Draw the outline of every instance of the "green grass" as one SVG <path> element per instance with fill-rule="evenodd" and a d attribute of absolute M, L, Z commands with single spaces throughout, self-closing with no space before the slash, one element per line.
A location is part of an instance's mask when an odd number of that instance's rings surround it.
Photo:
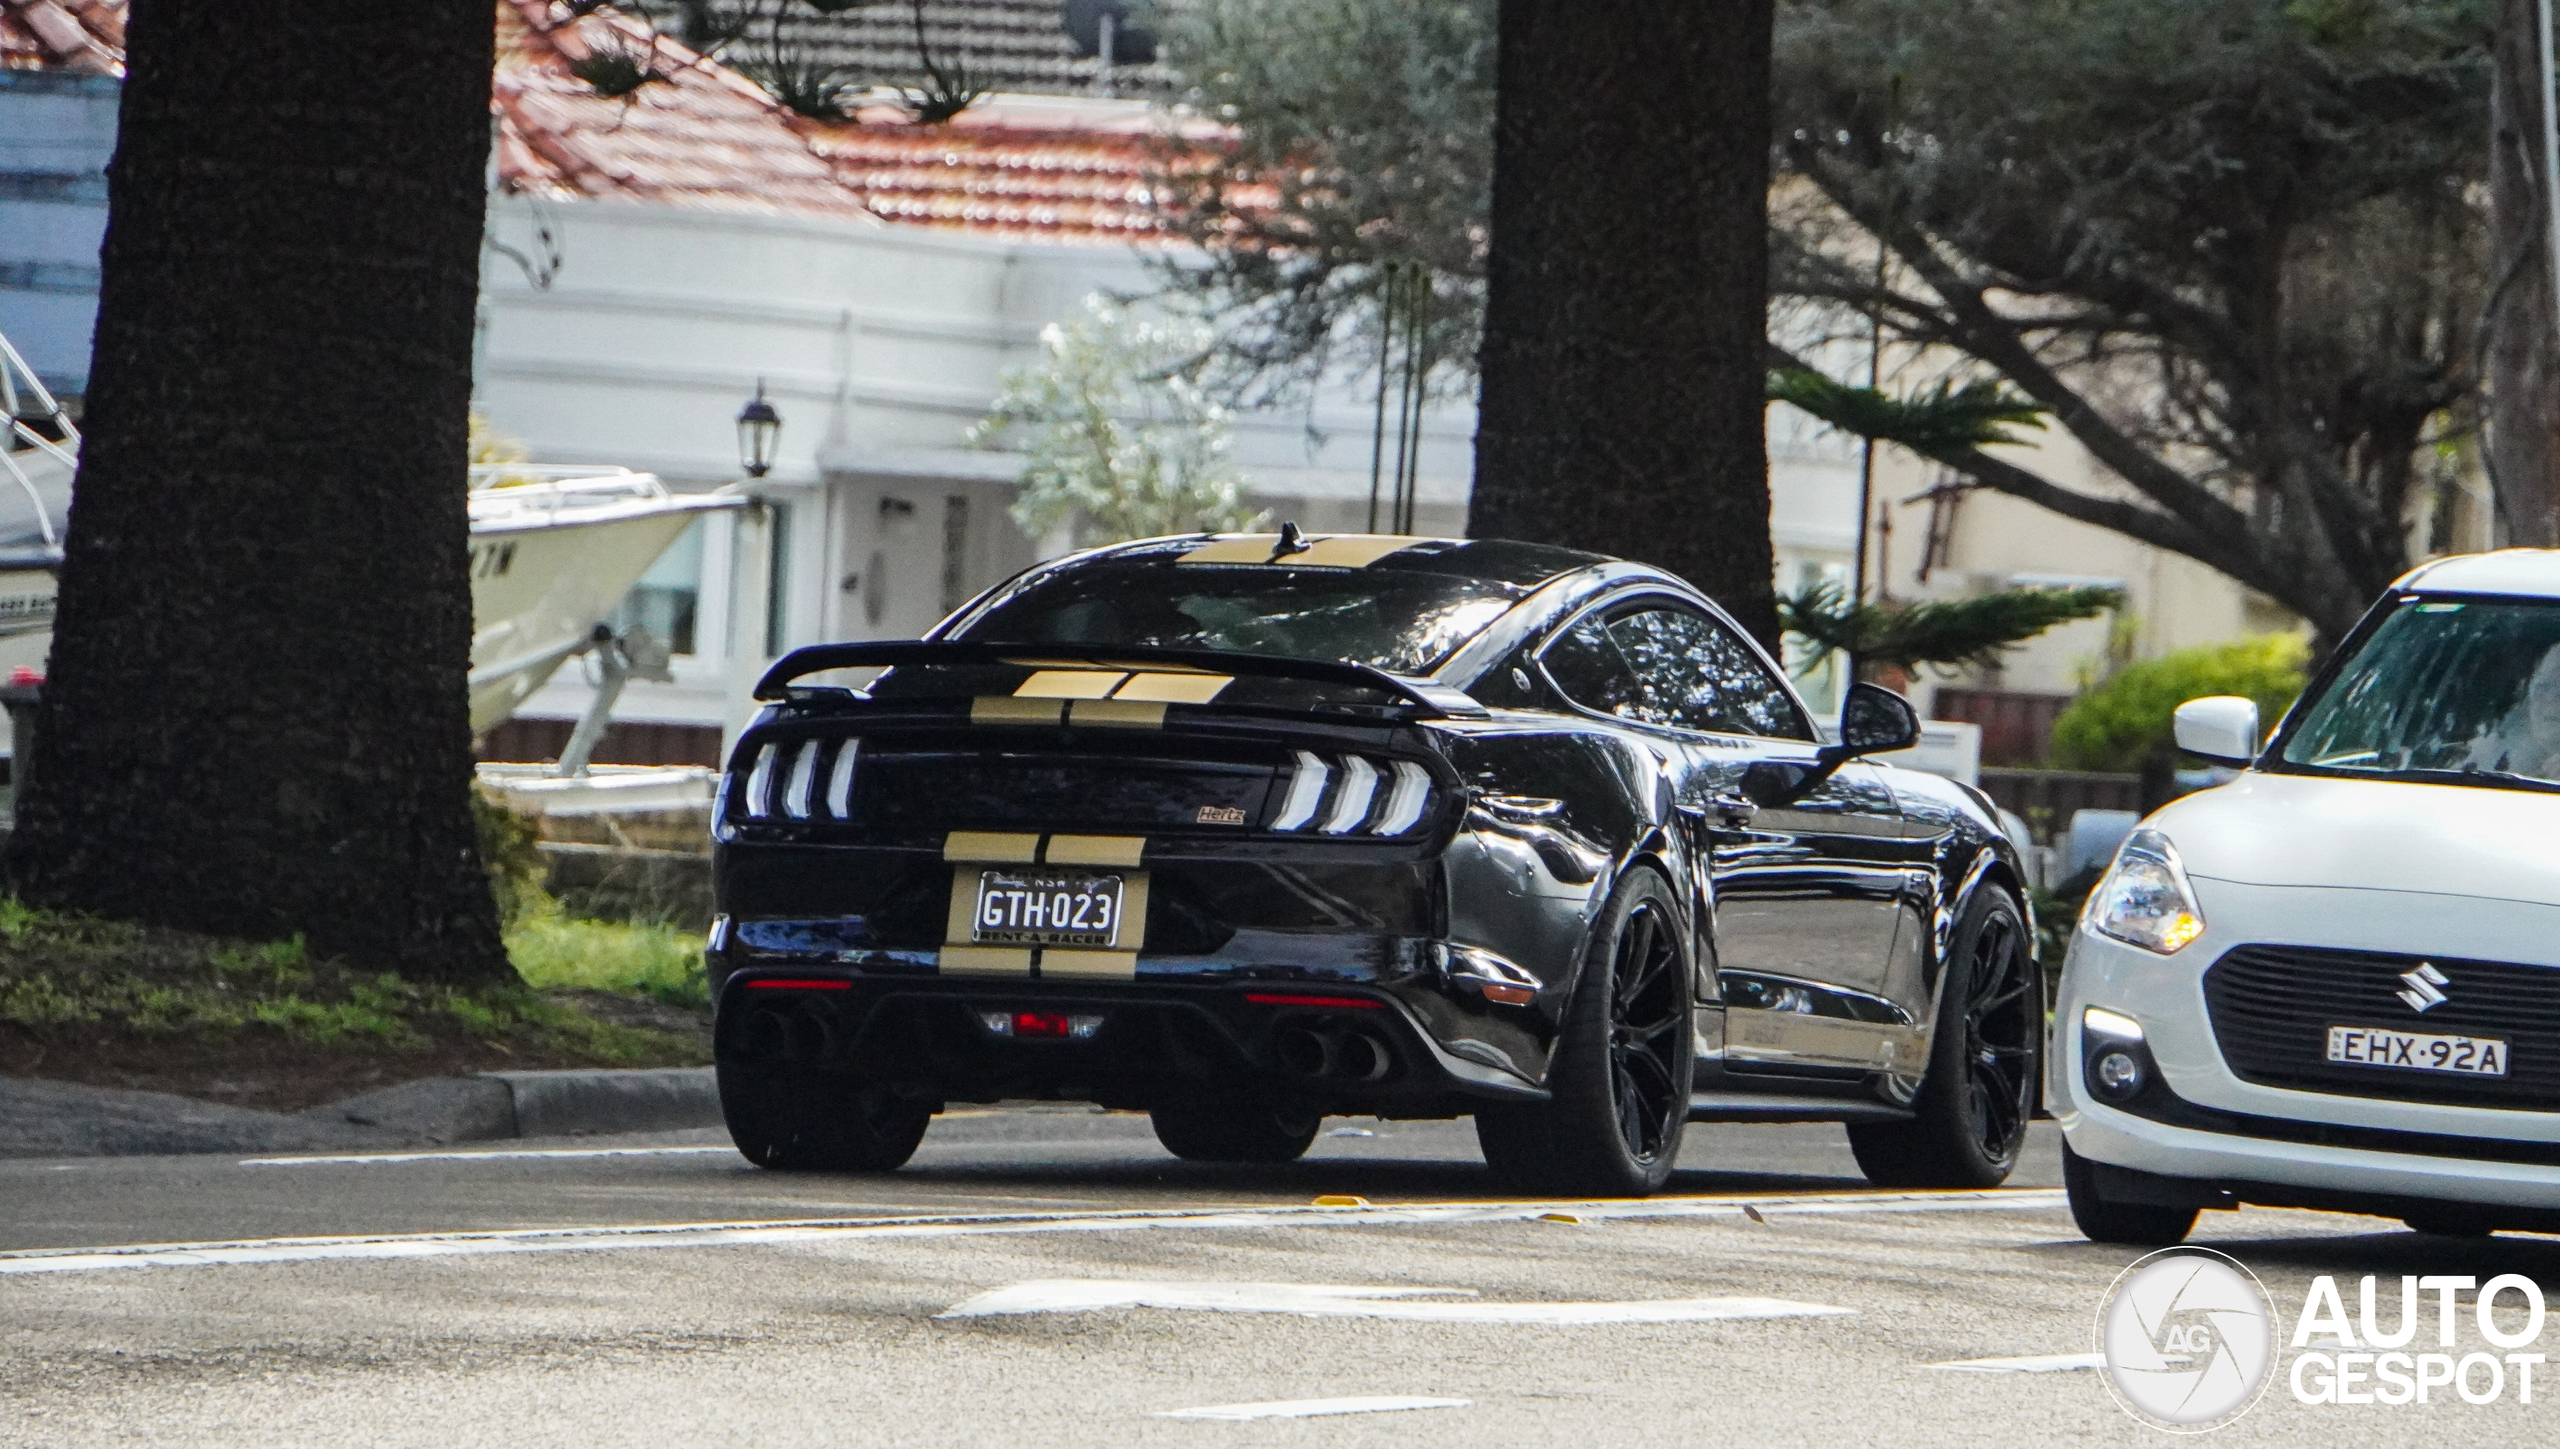
<path fill-rule="evenodd" d="M 519 919 L 508 930 L 505 945 L 520 974 L 535 989 L 570 987 L 651 996 L 673 1005 L 706 1009 L 709 1003 L 700 935 L 663 926 L 585 920 L 553 912 L 538 912 Z"/>
<path fill-rule="evenodd" d="M 526 980 L 465 991 L 362 970 L 312 954 L 300 938 L 260 944 L 30 909 L 12 898 L 0 897 L 0 1025 L 65 1044 L 98 1031 L 205 1040 L 270 1034 L 316 1047 L 409 1053 L 475 1039 L 510 1055 L 526 1051 L 605 1065 L 652 1065 L 696 1059 L 698 1047 L 666 1033 L 619 1026 L 539 994 L 545 986 L 575 986 L 652 995 L 678 1004 L 707 1005 L 699 945 L 693 936 L 668 929 L 572 920 L 547 911 L 521 919 L 508 938 Z"/>

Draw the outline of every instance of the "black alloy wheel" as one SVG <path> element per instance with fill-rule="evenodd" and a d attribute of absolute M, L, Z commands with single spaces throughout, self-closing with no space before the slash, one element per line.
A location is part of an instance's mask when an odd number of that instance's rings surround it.
<path fill-rule="evenodd" d="M 740 1153 L 761 1167 L 777 1170 L 883 1172 L 901 1167 L 918 1147 L 939 1104 L 906 1095 L 886 1084 L 856 1086 L 834 1075 L 803 1069 L 769 1069 L 723 1061 L 716 1071 L 725 1122 Z"/>
<path fill-rule="evenodd" d="M 1687 1118 L 1694 1059 L 1689 956 L 1673 891 L 1656 872 L 1643 868 L 1630 873 L 1604 912 L 1585 958 L 1584 977 L 1568 1007 L 1549 1074 L 1550 1100 L 1544 1104 L 1481 1107 L 1475 1117 L 1479 1141 L 1489 1166 L 1513 1189 L 1571 1196 L 1641 1196 L 1661 1189 L 1674 1167 Z"/>
<path fill-rule="evenodd" d="M 1151 1122 L 1161 1145 L 1178 1157 L 1191 1161 L 1274 1164 L 1295 1161 L 1308 1150 L 1320 1126 L 1320 1115 L 1297 1105 L 1232 1099 L 1213 1100 L 1161 1105 L 1151 1110 Z"/>
<path fill-rule="evenodd" d="M 2015 1168 L 2037 1100 L 2044 1013 L 2042 977 L 2033 957 L 2022 911 L 2006 889 L 1986 883 L 1978 889 L 1954 936 L 1926 1073 L 1908 1121 L 1853 1124 L 1847 1129 L 1854 1155 L 1869 1181 L 1881 1186 L 1913 1188 L 1982 1188 L 2000 1185 Z"/>

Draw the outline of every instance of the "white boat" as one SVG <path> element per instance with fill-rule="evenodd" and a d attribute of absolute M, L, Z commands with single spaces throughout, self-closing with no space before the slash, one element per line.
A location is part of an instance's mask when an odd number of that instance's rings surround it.
<path fill-rule="evenodd" d="M 653 475 L 616 467 L 507 464 L 474 468 L 469 502 L 474 633 L 470 664 L 471 728 L 476 735 L 505 719 L 566 660 L 596 643 L 596 631 L 650 566 L 703 513 L 746 506 L 740 493 L 673 494 Z"/>
<path fill-rule="evenodd" d="M 729 489 L 694 495 L 670 493 L 656 476 L 609 465 L 540 465 L 513 463 L 472 468 L 469 500 L 473 637 L 469 676 L 471 727 L 476 735 L 505 719 L 565 661 L 595 644 L 597 630 L 656 559 L 703 513 L 746 506 L 747 498 Z M 0 456 L 0 682 L 20 668 L 41 673 L 51 644 L 62 533 L 67 527 L 80 440 L 77 428 L 9 345 L 0 337 L 0 403 L 10 421 Z"/>

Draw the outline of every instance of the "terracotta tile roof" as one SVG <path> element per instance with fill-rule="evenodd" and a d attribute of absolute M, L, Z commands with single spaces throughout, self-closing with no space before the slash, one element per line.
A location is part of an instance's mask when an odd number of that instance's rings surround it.
<path fill-rule="evenodd" d="M 944 125 L 914 126 L 894 105 L 865 106 L 855 123 L 822 126 L 791 113 L 737 72 L 610 10 L 576 16 L 558 0 L 495 0 L 498 56 L 492 92 L 499 183 L 512 193 L 559 199 L 618 198 L 749 212 L 813 214 L 926 226 L 1018 240 L 1073 244 L 1121 244 L 1173 238 L 1154 193 L 1167 168 L 1199 164 L 1224 148 L 1227 128 L 1135 101 L 1058 96 L 993 95 Z M 122 72 L 122 0 L 0 0 L 0 43 L 10 65 Z M 653 77 L 618 99 L 604 96 L 574 72 L 582 62 L 617 51 Z M 1054 25 L 1058 6 L 1005 0 L 1011 12 L 1043 11 Z"/>
<path fill-rule="evenodd" d="M 1081 53 L 1065 29 L 1065 0 L 926 0 L 922 6 L 926 43 L 939 63 L 959 62 L 977 83 L 1004 94 L 1094 95 L 1100 92 L 1101 69 L 1095 57 Z M 845 69 L 857 85 L 916 86 L 922 83 L 913 10 L 908 0 L 894 0 L 831 17 L 795 5 L 784 10 L 783 43 Z M 1114 65 L 1109 71 L 1109 95 L 1169 99 L 1179 86 L 1173 73 L 1159 63 Z M 745 47 L 762 43 L 760 28 Z"/>
<path fill-rule="evenodd" d="M 59 69 L 118 76 L 123 74 L 124 9 L 123 0 L 0 0 L 0 69 Z"/>
<path fill-rule="evenodd" d="M 888 220 L 1028 240 L 1071 243 L 1136 242 L 1173 239 L 1172 229 L 1155 198 L 1167 168 L 1194 165 L 1226 137 L 1223 127 L 1175 120 L 1140 103 L 994 96 L 948 123 L 931 127 L 901 124 L 894 108 L 867 107 L 856 124 L 811 128 L 815 147 L 873 212 Z"/>
<path fill-rule="evenodd" d="M 555 0 L 500 0 L 493 108 L 499 118 L 498 171 L 502 187 L 512 192 L 558 198 L 614 197 L 749 211 L 814 213 L 870 218 L 859 194 L 839 180 L 788 113 L 748 80 L 631 19 L 605 11 L 577 17 Z M 572 69 L 596 57 L 619 53 L 652 78 L 619 98 L 605 97 Z"/>

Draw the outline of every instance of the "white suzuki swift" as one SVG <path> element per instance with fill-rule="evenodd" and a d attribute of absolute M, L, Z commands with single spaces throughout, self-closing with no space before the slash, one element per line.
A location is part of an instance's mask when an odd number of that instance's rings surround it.
<path fill-rule="evenodd" d="M 2425 1232 L 2560 1231 L 2560 550 L 2510 550 L 2438 561 L 2401 578 L 2351 634 L 2262 750 L 2255 706 L 2228 696 L 2190 701 L 2176 712 L 2182 750 L 2246 770 L 2233 781 L 2163 807 L 2126 841 L 2083 912 L 2059 987 L 2048 1096 L 2064 1128 L 2068 1199 L 2081 1230 L 2096 1240 L 2161 1246 L 2184 1238 L 2200 1209 L 2255 1203 L 2381 1214 Z"/>

